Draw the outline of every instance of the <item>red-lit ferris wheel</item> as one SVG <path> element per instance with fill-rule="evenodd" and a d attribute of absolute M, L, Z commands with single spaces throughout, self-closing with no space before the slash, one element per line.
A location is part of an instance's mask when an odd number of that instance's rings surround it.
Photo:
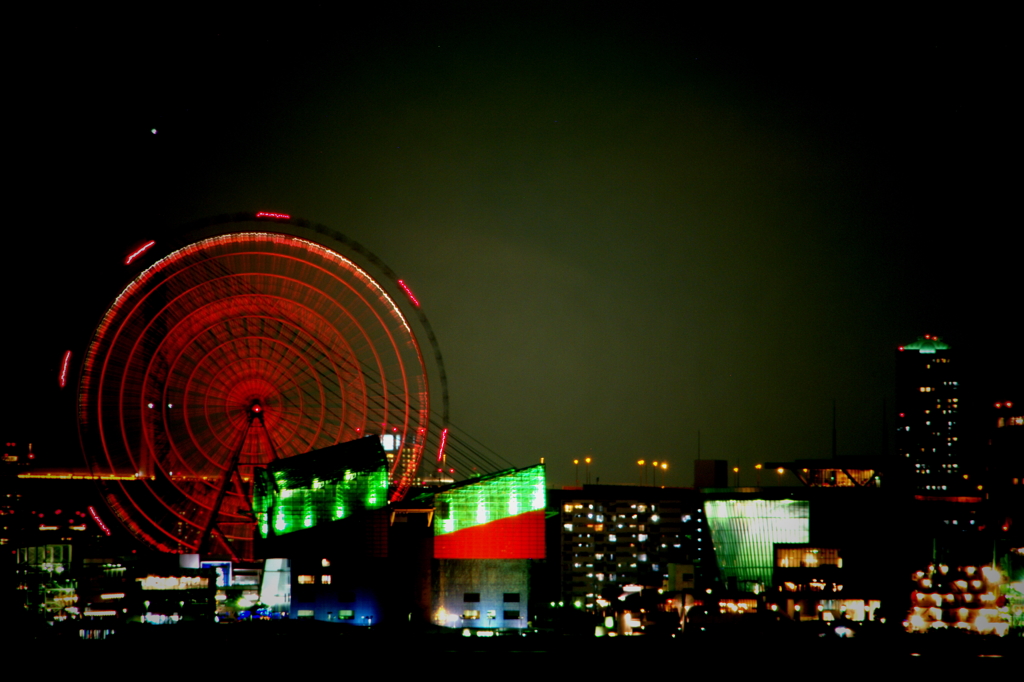
<path fill-rule="evenodd" d="M 78 400 L 78 422 L 83 451 L 93 473 L 102 477 L 106 501 L 123 524 L 138 538 L 163 551 L 221 554 L 239 559 L 251 557 L 254 527 L 249 486 L 254 466 L 368 435 L 382 435 L 389 454 L 391 500 L 400 499 L 416 478 L 423 454 L 442 441 L 448 411 L 443 364 L 428 322 L 410 292 L 379 259 L 338 233 L 281 215 L 245 214 L 206 221 L 192 241 L 160 252 L 147 251 L 141 271 L 116 298 L 102 318 L 83 361 Z M 434 378 L 443 414 L 431 424 L 429 382 Z M 434 361 L 429 371 L 413 326 L 428 337 Z"/>

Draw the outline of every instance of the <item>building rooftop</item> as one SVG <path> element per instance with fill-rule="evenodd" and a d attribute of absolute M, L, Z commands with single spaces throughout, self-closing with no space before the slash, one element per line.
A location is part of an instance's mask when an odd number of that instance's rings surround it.
<path fill-rule="evenodd" d="M 932 354 L 940 350 L 947 350 L 950 348 L 948 344 L 944 343 L 939 337 L 930 335 L 920 336 L 915 342 L 900 346 L 900 350 L 916 350 L 923 354 Z"/>

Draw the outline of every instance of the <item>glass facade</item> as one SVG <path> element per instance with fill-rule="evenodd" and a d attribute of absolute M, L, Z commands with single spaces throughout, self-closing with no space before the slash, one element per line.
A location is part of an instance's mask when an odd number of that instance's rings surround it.
<path fill-rule="evenodd" d="M 800 544 L 809 542 L 809 502 L 805 500 L 782 499 L 776 500 L 755 499 L 751 500 L 709 500 L 705 502 L 705 514 L 722 577 L 729 584 L 736 583 L 740 589 L 748 589 L 754 584 L 763 588 L 772 584 L 772 571 L 774 562 L 774 544 Z"/>

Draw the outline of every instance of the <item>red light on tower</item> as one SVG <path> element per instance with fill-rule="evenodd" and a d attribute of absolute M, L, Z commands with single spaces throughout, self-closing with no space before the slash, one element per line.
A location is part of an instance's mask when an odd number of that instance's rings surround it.
<path fill-rule="evenodd" d="M 61 370 L 59 376 L 59 384 L 60 388 L 65 388 L 67 381 L 67 377 L 71 353 L 70 349 L 64 353 L 61 365 Z"/>
<path fill-rule="evenodd" d="M 146 243 L 128 256 L 125 261 L 125 265 L 131 264 L 133 260 L 140 256 L 154 246 L 156 242 L 151 240 Z"/>
<path fill-rule="evenodd" d="M 290 219 L 290 215 L 286 214 L 275 213 L 269 212 L 261 212 L 256 212 L 255 217 L 258 218 L 263 218 L 286 219 L 284 220 Z"/>

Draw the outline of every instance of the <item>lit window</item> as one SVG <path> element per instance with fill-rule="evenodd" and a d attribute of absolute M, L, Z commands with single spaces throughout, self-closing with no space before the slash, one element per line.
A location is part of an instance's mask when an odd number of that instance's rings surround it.
<path fill-rule="evenodd" d="M 315 579 L 313 575 L 298 575 L 297 580 L 298 584 L 315 584 Z"/>
<path fill-rule="evenodd" d="M 480 614 L 479 610 L 464 610 L 462 618 L 466 620 L 477 620 L 480 618 Z"/>
<path fill-rule="evenodd" d="M 329 574 L 325 574 L 321 576 L 321 584 L 328 585 L 330 585 L 332 580 L 332 576 Z"/>

